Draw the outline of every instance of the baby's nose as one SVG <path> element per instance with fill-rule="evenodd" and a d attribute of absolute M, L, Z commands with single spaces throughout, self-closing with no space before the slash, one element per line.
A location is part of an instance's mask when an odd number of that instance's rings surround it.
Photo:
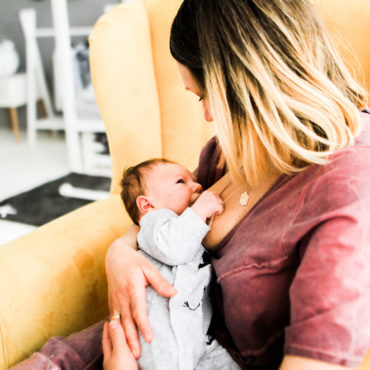
<path fill-rule="evenodd" d="M 193 191 L 197 193 L 203 192 L 202 191 L 202 185 L 198 183 L 194 182 L 193 185 Z"/>

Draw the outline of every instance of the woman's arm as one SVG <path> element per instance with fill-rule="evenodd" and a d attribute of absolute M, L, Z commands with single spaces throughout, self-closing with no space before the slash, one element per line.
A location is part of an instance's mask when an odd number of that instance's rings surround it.
<path fill-rule="evenodd" d="M 125 235 L 115 241 L 110 247 L 107 253 L 105 263 L 108 285 L 108 290 L 109 306 L 111 315 L 120 315 L 122 325 L 124 329 L 129 347 L 136 358 L 140 356 L 141 351 L 136 324 L 146 341 L 151 341 L 153 334 L 146 311 L 145 288 L 149 283 L 161 296 L 170 297 L 176 294 L 176 290 L 163 278 L 155 267 L 144 257 L 135 251 L 137 247 L 136 238 L 139 228 L 133 224 L 128 230 Z"/>
<path fill-rule="evenodd" d="M 289 355 L 285 355 L 279 370 L 298 370 L 296 369 L 303 370 L 340 370 L 349 369 L 349 368 L 320 361 L 312 359 L 297 356 Z"/>

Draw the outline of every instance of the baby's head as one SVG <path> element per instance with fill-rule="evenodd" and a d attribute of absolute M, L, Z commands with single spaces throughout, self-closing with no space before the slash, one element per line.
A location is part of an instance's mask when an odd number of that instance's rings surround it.
<path fill-rule="evenodd" d="M 141 218 L 147 213 L 152 210 L 163 208 L 167 208 L 178 214 L 180 214 L 196 200 L 202 191 L 202 186 L 195 181 L 195 178 L 191 172 L 179 164 L 165 159 L 158 158 L 143 162 L 124 171 L 121 183 L 122 190 L 121 197 L 128 213 L 135 224 L 139 224 Z"/>

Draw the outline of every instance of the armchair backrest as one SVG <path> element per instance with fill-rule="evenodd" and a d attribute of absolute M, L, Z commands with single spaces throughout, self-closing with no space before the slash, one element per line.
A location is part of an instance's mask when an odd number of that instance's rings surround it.
<path fill-rule="evenodd" d="M 100 110 L 106 125 L 113 166 L 111 193 L 119 192 L 119 182 L 123 168 L 153 157 L 165 157 L 179 162 L 191 169 L 195 169 L 201 148 L 212 135 L 212 124 L 205 123 L 200 105 L 196 96 L 186 92 L 169 49 L 169 35 L 171 23 L 180 4 L 180 0 L 138 0 L 122 4 L 100 18 L 90 37 L 90 52 L 92 77 Z"/>
<path fill-rule="evenodd" d="M 191 169 L 196 167 L 200 149 L 212 134 L 212 124 L 204 122 L 201 106 L 196 97 L 185 91 L 178 72 L 176 64 L 169 52 L 169 37 L 170 27 L 181 0 L 137 0 L 117 6 L 99 19 L 90 38 L 91 48 L 91 71 L 99 107 L 106 125 L 113 164 L 113 172 L 111 192 L 119 193 L 119 182 L 123 168 L 152 157 L 163 156 L 181 163 Z M 350 66 L 357 66 L 356 62 L 342 45 L 348 43 L 362 65 L 366 76 L 370 79 L 370 49 L 365 47 L 370 30 L 370 3 L 359 0 L 316 0 L 325 21 Z"/>
<path fill-rule="evenodd" d="M 370 2 L 361 0 L 314 0 L 321 14 L 325 24 L 335 45 L 343 58 L 344 61 L 357 80 L 365 86 L 368 92 L 370 92 L 370 50 L 369 46 L 370 26 Z"/>

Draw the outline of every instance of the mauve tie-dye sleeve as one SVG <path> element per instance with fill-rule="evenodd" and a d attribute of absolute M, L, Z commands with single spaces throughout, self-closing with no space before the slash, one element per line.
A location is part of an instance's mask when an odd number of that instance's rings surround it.
<path fill-rule="evenodd" d="M 359 146 L 354 150 L 345 150 L 334 158 L 331 164 L 326 166 L 318 181 L 306 187 L 302 192 L 296 218 L 290 230 L 302 230 L 307 228 L 311 230 L 301 242 L 299 250 L 301 262 L 290 288 L 291 322 L 285 331 L 285 353 L 312 358 L 351 367 L 360 364 L 370 344 L 370 167 L 362 165 L 357 158 L 368 153 L 368 149 Z M 335 165 L 340 160 L 341 166 Z"/>

